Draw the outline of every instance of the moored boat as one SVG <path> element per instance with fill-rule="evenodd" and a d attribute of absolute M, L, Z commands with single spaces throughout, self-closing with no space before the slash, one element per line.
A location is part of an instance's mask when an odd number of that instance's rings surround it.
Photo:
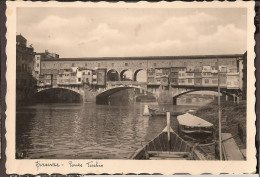
<path fill-rule="evenodd" d="M 187 113 L 186 114 L 180 115 L 177 118 L 179 124 L 178 128 L 178 132 L 181 136 L 194 139 L 201 139 L 212 138 L 213 134 L 213 124 L 212 124 L 209 122 L 194 115 Z"/>
<path fill-rule="evenodd" d="M 206 158 L 202 151 L 196 149 L 200 147 L 198 146 L 189 144 L 189 143 L 184 140 L 170 128 L 170 131 L 167 131 L 167 126 L 161 133 L 146 145 L 138 150 L 132 155 L 131 154 L 130 159 L 157 160 L 206 160 Z"/>

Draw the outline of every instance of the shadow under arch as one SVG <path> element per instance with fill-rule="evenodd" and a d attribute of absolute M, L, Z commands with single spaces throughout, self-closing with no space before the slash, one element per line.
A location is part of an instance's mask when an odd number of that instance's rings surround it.
<path fill-rule="evenodd" d="M 156 96 L 152 94 L 148 94 L 146 95 L 138 95 L 135 97 L 135 101 L 138 102 L 156 102 L 157 100 Z"/>
<path fill-rule="evenodd" d="M 117 71 L 114 69 L 109 69 L 111 70 L 107 71 L 107 81 L 119 81 L 119 75 L 118 71 Z"/>
<path fill-rule="evenodd" d="M 113 95 L 113 94 L 123 90 L 132 89 L 140 89 L 140 87 L 128 86 L 130 87 L 118 87 L 107 90 L 101 93 L 96 96 L 96 104 L 100 104 L 107 105 L 109 104 L 109 96 Z M 156 99 L 156 97 L 153 93 L 149 92 L 147 92 L 149 95 L 153 95 Z"/>
<path fill-rule="evenodd" d="M 190 90 L 179 94 L 173 97 L 173 104 L 176 105 L 177 103 L 177 98 L 183 95 L 193 92 L 204 91 L 208 91 L 217 93 L 219 91 L 216 89 L 193 89 L 195 90 Z M 220 90 L 220 93 L 224 95 L 229 95 L 227 96 L 233 97 L 233 94 L 231 93 L 229 93 L 224 90 Z"/>
<path fill-rule="evenodd" d="M 34 103 L 79 103 L 83 101 L 83 97 L 80 93 L 75 91 L 71 89 L 65 88 L 47 88 L 37 92 L 32 95 L 31 102 Z"/>

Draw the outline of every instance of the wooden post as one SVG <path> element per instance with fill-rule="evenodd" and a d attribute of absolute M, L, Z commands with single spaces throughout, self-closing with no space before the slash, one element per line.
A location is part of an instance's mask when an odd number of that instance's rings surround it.
<path fill-rule="evenodd" d="M 167 112 L 167 131 L 168 137 L 168 141 L 170 141 L 170 112 Z"/>
<path fill-rule="evenodd" d="M 218 111 L 219 127 L 219 150 L 220 160 L 222 160 L 222 139 L 221 135 L 222 137 L 222 133 L 221 122 L 222 124 L 221 119 L 221 114 L 220 99 L 220 75 L 219 71 L 220 73 L 219 68 L 219 59 L 217 59 L 218 71 Z"/>
<path fill-rule="evenodd" d="M 167 112 L 167 130 L 168 144 L 168 151 L 170 151 L 170 112 Z"/>

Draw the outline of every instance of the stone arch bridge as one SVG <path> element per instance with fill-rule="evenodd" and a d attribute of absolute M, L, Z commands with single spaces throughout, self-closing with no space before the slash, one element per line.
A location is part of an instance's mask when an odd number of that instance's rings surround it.
<path fill-rule="evenodd" d="M 211 91 L 216 92 L 218 91 L 216 87 L 175 87 L 169 86 L 168 90 L 163 87 L 154 88 L 150 87 L 145 83 L 141 83 L 136 81 L 125 81 L 123 82 L 108 82 L 107 86 L 103 88 L 95 88 L 88 85 L 66 86 L 59 86 L 40 88 L 37 89 L 37 93 L 53 89 L 64 89 L 72 91 L 80 95 L 83 102 L 95 102 L 99 103 L 101 99 L 102 101 L 108 104 L 108 98 L 113 94 L 119 91 L 133 88 L 140 89 L 140 93 L 144 95 L 149 94 L 154 96 L 159 103 L 177 104 L 177 98 L 188 93 L 199 91 Z M 242 92 L 240 90 L 221 88 L 220 91 L 225 97 L 226 100 L 231 99 L 238 102 L 239 100 L 239 96 Z"/>
<path fill-rule="evenodd" d="M 40 72 L 42 76 L 51 76 L 53 82 L 52 87 L 38 88 L 37 92 L 40 92 L 45 89 L 59 88 L 71 90 L 81 95 L 84 102 L 96 102 L 97 97 L 103 97 L 103 99 L 120 90 L 131 88 L 138 88 L 145 93 L 148 92 L 155 96 L 159 103 L 175 103 L 178 96 L 195 91 L 201 91 L 205 90 L 212 91 L 217 91 L 216 79 L 217 69 L 221 72 L 229 73 L 229 79 L 228 81 L 227 74 L 220 78 L 226 78 L 223 84 L 233 83 L 231 87 L 220 88 L 222 93 L 237 100 L 240 95 L 242 90 L 246 85 L 246 81 L 244 63 L 244 58 L 242 54 L 233 54 L 229 55 L 209 55 L 187 56 L 157 56 L 135 57 L 110 57 L 88 58 L 62 58 L 42 59 L 41 61 Z M 67 83 L 68 85 L 60 86 L 57 81 L 59 71 L 73 67 L 83 68 L 85 69 L 96 70 L 101 69 L 105 70 L 105 84 L 101 86 L 85 85 L 73 85 L 73 83 Z M 146 82 L 137 79 L 140 72 L 145 72 Z M 164 87 L 162 82 L 165 75 L 168 75 L 168 85 Z M 200 83 L 199 86 L 195 84 L 195 79 L 200 79 Z M 161 80 L 157 80 L 159 76 L 156 74 L 160 74 Z M 126 72 L 128 72 L 128 78 L 126 78 Z M 236 73 L 236 75 L 230 75 L 231 73 Z M 199 73 L 200 76 L 195 75 Z M 202 73 L 207 75 L 202 75 Z M 238 76 L 238 81 L 236 80 Z M 215 87 L 209 85 L 211 84 Z"/>

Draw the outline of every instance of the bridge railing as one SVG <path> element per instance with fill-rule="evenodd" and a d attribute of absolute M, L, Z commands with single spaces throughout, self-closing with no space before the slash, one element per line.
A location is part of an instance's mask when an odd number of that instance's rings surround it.
<path fill-rule="evenodd" d="M 147 84 L 143 82 L 133 81 L 107 81 L 107 86 L 118 86 L 122 85 L 123 86 L 132 86 L 130 85 L 134 86 L 138 86 L 145 85 Z"/>

